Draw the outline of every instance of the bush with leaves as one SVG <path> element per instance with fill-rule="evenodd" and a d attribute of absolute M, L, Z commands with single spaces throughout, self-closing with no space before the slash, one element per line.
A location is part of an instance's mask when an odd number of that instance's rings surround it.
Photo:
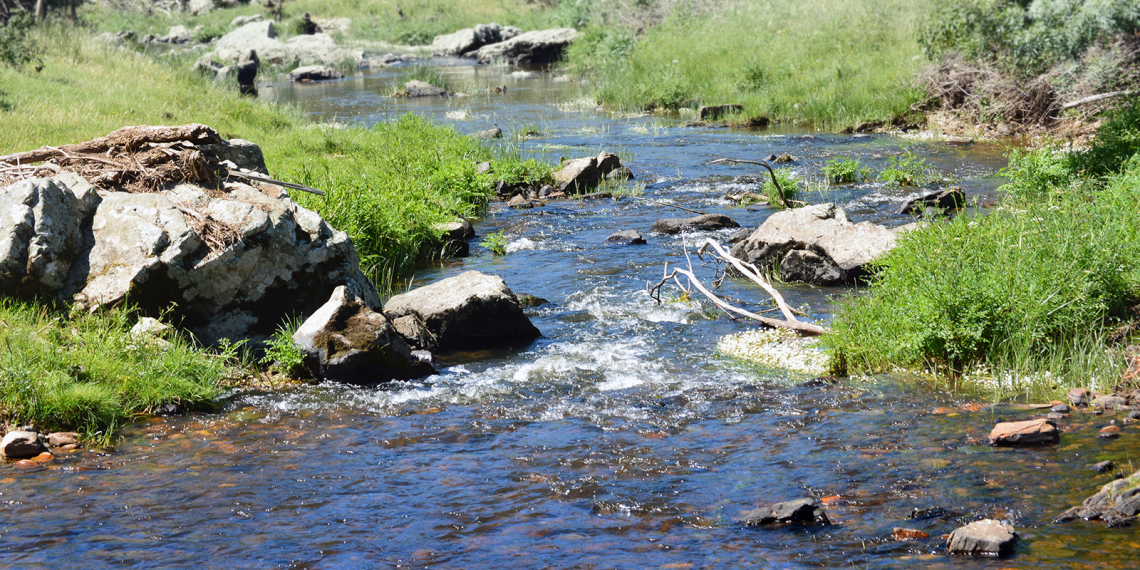
<path fill-rule="evenodd" d="M 22 11 L 15 11 L 5 24 L 0 27 L 0 64 L 14 68 L 20 69 L 34 61 L 38 63 L 36 72 L 43 68 L 38 55 L 39 51 L 34 40 L 28 36 L 28 32 L 33 25 L 33 19 L 31 15 Z"/>

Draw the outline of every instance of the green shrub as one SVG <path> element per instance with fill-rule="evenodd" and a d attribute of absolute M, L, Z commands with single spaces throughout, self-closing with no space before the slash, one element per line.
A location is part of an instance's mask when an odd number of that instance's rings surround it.
<path fill-rule="evenodd" d="M 263 366 L 270 366 L 280 373 L 288 377 L 295 377 L 304 361 L 304 356 L 293 340 L 293 335 L 303 323 L 303 318 L 294 318 L 282 323 L 266 343 L 265 355 L 260 359 L 259 364 Z"/>
<path fill-rule="evenodd" d="M 33 38 L 28 37 L 28 32 L 34 23 L 31 15 L 21 10 L 16 10 L 11 15 L 8 21 L 0 26 L 0 64 L 17 69 L 21 69 L 26 65 L 34 61 L 40 61 L 40 50 Z M 42 67 L 42 61 L 36 69 L 38 72 Z"/>
<path fill-rule="evenodd" d="M 488 233 L 480 243 L 480 245 L 489 250 L 496 256 L 506 255 L 509 241 L 501 230 L 500 232 Z"/>
<path fill-rule="evenodd" d="M 772 170 L 775 174 L 775 178 L 779 185 L 779 191 L 771 178 L 766 179 L 762 187 L 762 193 L 767 197 L 769 205 L 774 208 L 782 208 L 783 200 L 779 197 L 782 190 L 784 200 L 790 200 L 795 199 L 800 193 L 803 187 L 803 180 L 793 176 L 791 169 L 781 168 L 777 168 Z"/>
<path fill-rule="evenodd" d="M 841 184 L 861 182 L 865 181 L 870 178 L 871 169 L 862 165 L 858 159 L 849 159 L 842 156 L 827 162 L 822 169 L 825 176 L 830 183 L 835 184 Z"/>
<path fill-rule="evenodd" d="M 938 174 L 925 160 L 907 149 L 900 155 L 891 157 L 887 168 L 880 172 L 878 177 L 879 181 L 898 186 L 922 186 L 941 179 Z"/>

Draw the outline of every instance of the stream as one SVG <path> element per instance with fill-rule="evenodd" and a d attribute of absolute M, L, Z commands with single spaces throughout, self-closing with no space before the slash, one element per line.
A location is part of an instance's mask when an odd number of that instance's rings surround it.
<path fill-rule="evenodd" d="M 757 186 L 759 168 L 707 164 L 719 156 L 752 159 L 789 153 L 796 175 L 818 179 L 823 162 L 839 156 L 858 158 L 877 172 L 906 147 L 947 173 L 982 205 L 994 201 L 1006 147 L 986 142 L 961 147 L 919 137 L 829 134 L 791 126 L 757 130 L 683 126 L 677 117 L 612 115 L 581 99 L 577 85 L 538 71 L 452 64 L 437 69 L 473 96 L 444 99 L 389 98 L 408 68 L 385 68 L 330 83 L 266 85 L 261 95 L 297 105 L 323 123 L 370 124 L 413 111 L 466 133 L 501 126 L 507 143 L 549 162 L 614 151 L 634 173 L 643 198 L 553 201 L 528 211 L 496 205 L 476 224 L 471 256 L 424 267 L 414 277 L 418 286 L 471 270 L 502 276 L 515 293 L 528 293 L 550 301 L 526 311 L 543 336 L 523 349 L 443 354 L 437 376 L 374 388 L 324 384 L 279 391 L 229 394 L 220 413 L 155 418 L 128 427 L 114 452 L 79 450 L 33 471 L 0 465 L 0 565 L 8 567 L 317 568 L 719 568 L 904 568 L 1134 568 L 1139 542 L 1133 529 L 1107 529 L 1100 523 L 1050 524 L 1051 519 L 1112 479 L 1086 467 L 1109 458 L 1130 474 L 1137 440 L 1129 426 L 1118 440 L 1098 439 L 1097 429 L 1122 416 L 1073 413 L 1058 446 L 1022 449 L 989 448 L 984 439 L 995 421 L 1031 418 L 1033 412 L 1009 406 L 981 408 L 918 377 L 890 375 L 818 385 L 805 376 L 735 361 L 714 352 L 719 338 L 755 328 L 714 313 L 707 304 L 677 299 L 659 305 L 645 294 L 646 284 L 660 279 L 664 262 L 684 265 L 684 250 L 708 236 L 725 242 L 732 230 L 671 237 L 648 233 L 656 218 L 691 216 L 661 203 L 726 215 L 753 229 L 774 211 L 763 205 L 740 209 L 723 196 Z M 916 190 L 865 183 L 805 194 L 807 202 L 837 201 L 853 220 L 898 226 L 914 220 L 894 212 Z M 939 536 L 978 518 L 1004 519 L 1021 533 L 1014 556 L 999 560 L 950 558 Z M 747 529 L 732 522 L 757 506 L 809 496 L 823 499 L 831 527 Z M 852 289 L 780 284 L 789 303 L 826 325 L 838 298 Z M 766 308 L 764 293 L 744 282 L 728 280 L 723 292 L 745 306 Z M 646 246 L 603 245 L 606 236 L 630 228 L 644 233 Z M 509 239 L 508 255 L 495 257 L 477 243 L 482 236 L 500 231 Z M 895 526 L 924 530 L 931 538 L 900 543 L 891 536 Z M 940 506 L 946 515 L 907 521 L 913 510 Z M 519 142 L 514 133 L 532 129 L 540 133 Z M 486 94 L 491 85 L 507 85 L 503 95 Z"/>

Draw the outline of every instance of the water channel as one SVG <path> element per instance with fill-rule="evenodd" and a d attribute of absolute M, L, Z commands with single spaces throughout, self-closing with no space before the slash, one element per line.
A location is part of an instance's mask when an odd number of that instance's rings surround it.
<path fill-rule="evenodd" d="M 1049 520 L 1111 479 L 1086 469 L 1087 464 L 1111 458 L 1127 470 L 1139 448 L 1133 435 L 1100 441 L 1095 430 L 1115 418 L 1078 413 L 1066 422 L 1061 445 L 1034 449 L 994 449 L 983 444 L 993 421 L 1026 418 L 1032 413 L 1006 406 L 977 411 L 966 397 L 935 390 L 924 380 L 896 375 L 818 386 L 810 378 L 746 364 L 715 354 L 717 339 L 753 326 L 732 321 L 694 301 L 657 304 L 645 294 L 646 282 L 659 280 L 664 262 L 684 263 L 683 240 L 726 239 L 730 231 L 672 237 L 647 232 L 655 219 L 688 215 L 641 199 L 551 202 L 531 211 L 495 207 L 475 225 L 479 235 L 502 230 L 510 239 L 509 255 L 497 257 L 475 245 L 471 257 L 422 268 L 415 277 L 420 285 L 472 269 L 502 276 L 514 291 L 537 295 L 550 303 L 527 311 L 544 336 L 522 350 L 442 355 L 439 376 L 376 388 L 322 384 L 272 393 L 244 393 L 227 396 L 222 413 L 153 419 L 125 429 L 125 438 L 114 452 L 76 451 L 39 470 L 0 467 L 0 565 L 9 567 L 277 568 L 1133 568 L 1138 545 L 1135 530 L 1109 530 L 1096 523 L 1051 524 Z M 299 105 L 320 122 L 373 124 L 411 111 L 466 132 L 499 126 L 508 135 L 498 144 L 520 144 L 524 152 L 553 162 L 608 150 L 619 154 L 644 186 L 644 197 L 705 212 L 727 213 L 745 227 L 757 227 L 773 210 L 739 208 L 723 197 L 742 188 L 755 189 L 756 167 L 707 165 L 712 158 L 791 154 L 798 176 L 818 177 L 822 162 L 838 156 L 856 157 L 879 171 L 890 157 L 907 147 L 951 175 L 975 198 L 986 204 L 999 184 L 1005 148 L 989 142 L 957 147 L 935 140 L 890 135 L 833 135 L 793 127 L 760 130 L 681 126 L 682 119 L 598 112 L 576 95 L 578 86 L 547 74 L 501 67 L 443 66 L 440 71 L 471 92 L 482 94 L 450 99 L 410 100 L 389 97 L 408 69 L 388 68 L 337 81 L 303 85 L 277 82 L 268 92 L 279 100 Z M 940 535 L 978 518 L 1006 519 L 1022 533 L 1015 555 L 1003 560 L 957 560 L 946 555 Z M 839 201 L 851 218 L 897 226 L 913 220 L 894 212 L 914 189 L 892 189 L 873 182 L 807 195 L 808 202 Z M 825 498 L 832 525 L 816 529 L 748 529 L 732 523 L 752 507 L 801 497 Z M 826 325 L 836 297 L 850 290 L 782 285 L 789 302 Z M 608 246 L 602 243 L 613 231 L 636 229 L 646 234 L 648 246 Z M 754 307 L 763 296 L 745 283 L 728 281 L 725 293 Z M 893 527 L 920 528 L 932 538 L 900 543 L 892 538 Z M 906 520 L 914 508 L 942 507 L 948 514 L 924 520 Z M 512 134 L 532 127 L 540 133 L 511 143 Z M 504 95 L 486 95 L 486 86 L 506 84 Z"/>

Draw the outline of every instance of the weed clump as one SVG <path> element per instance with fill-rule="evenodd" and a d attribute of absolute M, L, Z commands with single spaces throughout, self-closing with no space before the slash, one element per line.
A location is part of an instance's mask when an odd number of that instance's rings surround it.
<path fill-rule="evenodd" d="M 902 186 L 922 186 L 936 181 L 941 178 L 935 169 L 927 163 L 925 159 L 918 156 L 907 148 L 901 155 L 891 157 L 888 162 L 888 166 L 877 176 L 879 180 L 891 185 Z"/>
<path fill-rule="evenodd" d="M 869 179 L 871 173 L 871 169 L 862 165 L 858 159 L 851 159 L 844 157 L 839 157 L 827 162 L 822 169 L 823 173 L 829 182 L 833 184 L 848 184 L 852 183 L 863 182 Z"/>

